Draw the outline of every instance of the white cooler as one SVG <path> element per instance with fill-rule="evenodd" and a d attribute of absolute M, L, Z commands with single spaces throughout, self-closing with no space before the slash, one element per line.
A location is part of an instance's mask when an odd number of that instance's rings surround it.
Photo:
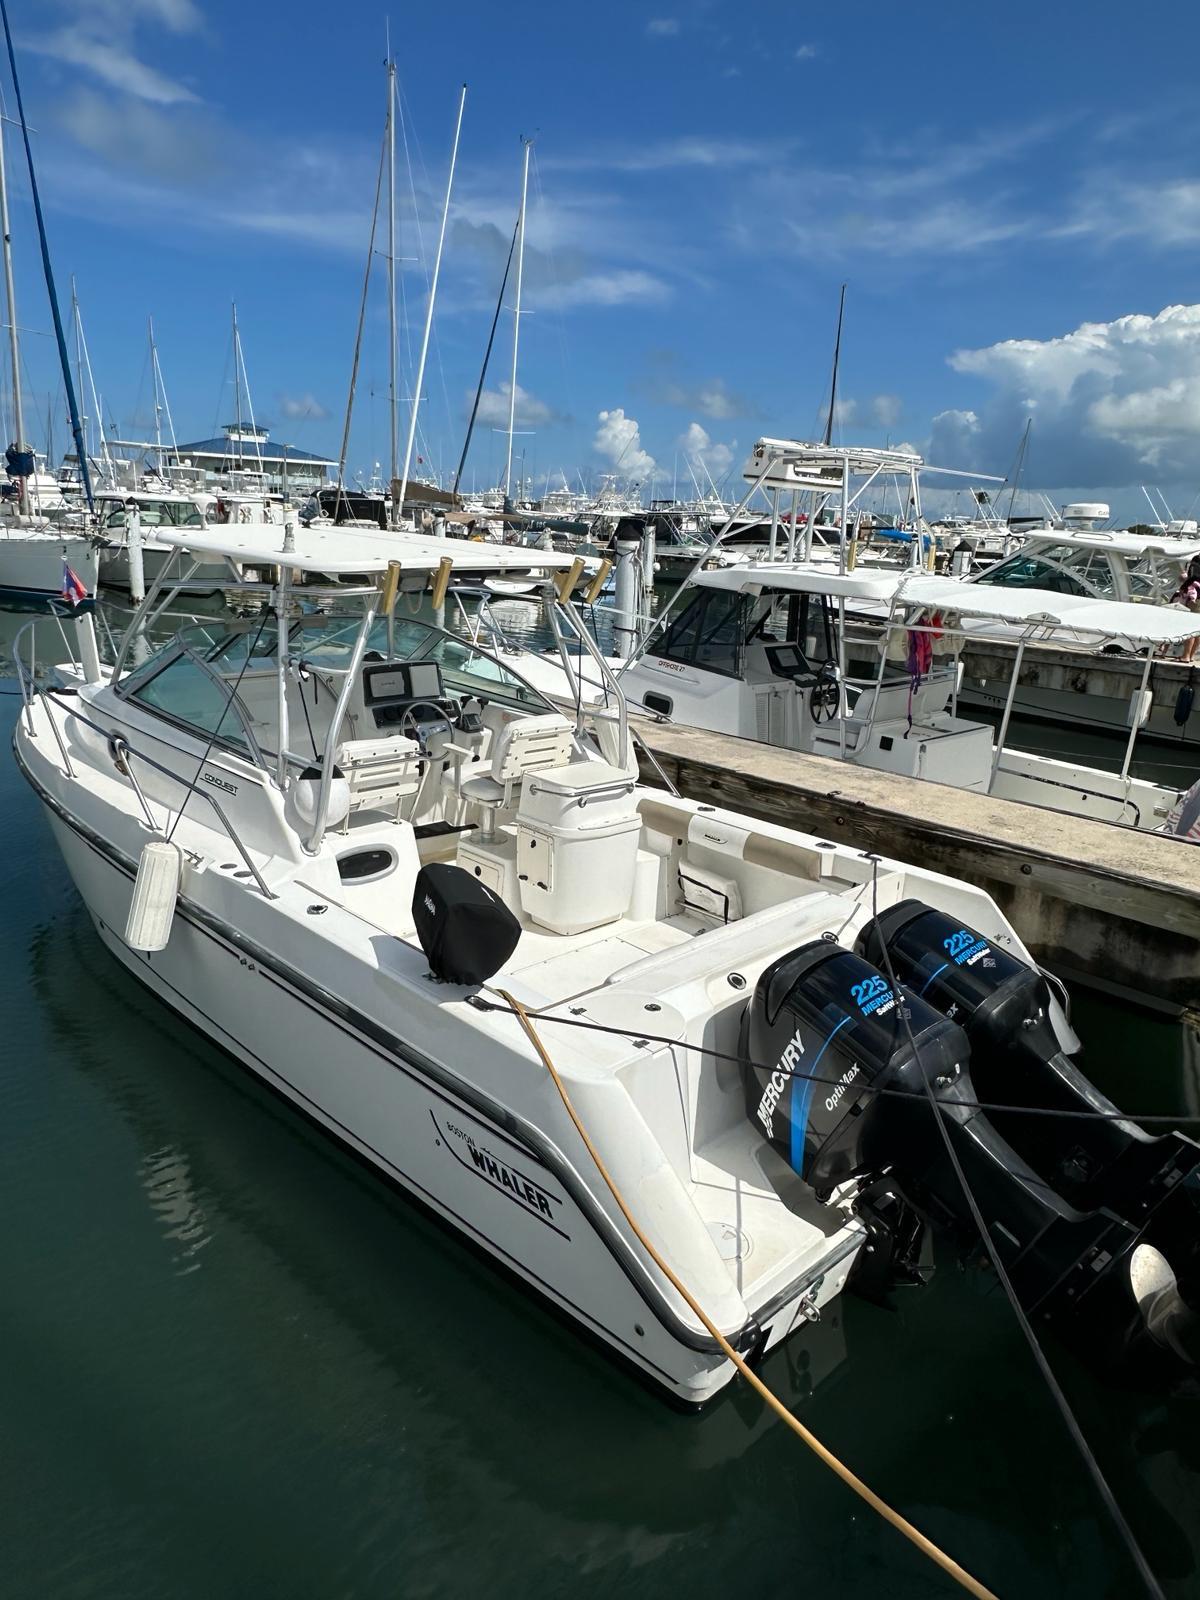
<path fill-rule="evenodd" d="M 521 909 L 532 921 L 561 934 L 576 933 L 613 921 L 628 913 L 632 896 L 641 824 L 634 792 L 637 780 L 604 763 L 592 762 L 531 774 L 524 779 L 517 814 L 517 872 Z"/>

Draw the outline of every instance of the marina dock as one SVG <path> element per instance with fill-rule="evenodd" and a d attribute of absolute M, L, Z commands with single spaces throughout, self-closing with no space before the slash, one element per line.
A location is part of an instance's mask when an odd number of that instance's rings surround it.
<path fill-rule="evenodd" d="M 1169 839 L 940 785 L 678 725 L 640 721 L 638 731 L 668 778 L 687 796 L 901 858 L 977 884 L 995 898 L 1039 960 L 1063 976 L 1177 1014 L 1200 1009 L 1200 854 Z M 643 759 L 643 779 L 661 785 L 652 763 Z"/>

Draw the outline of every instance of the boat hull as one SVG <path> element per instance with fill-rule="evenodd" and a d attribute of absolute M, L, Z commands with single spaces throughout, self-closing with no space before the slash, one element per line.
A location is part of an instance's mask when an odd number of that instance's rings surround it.
<path fill-rule="evenodd" d="M 103 943 L 133 976 L 336 1139 L 391 1180 L 655 1385 L 686 1405 L 702 1405 L 730 1381 L 735 1371 L 710 1337 L 683 1322 L 605 1210 L 604 1200 L 564 1156 L 553 1138 L 454 1073 L 453 1066 L 429 1058 L 232 927 L 184 890 L 166 949 L 149 955 L 130 949 L 122 937 L 132 892 L 135 863 L 38 780 L 40 749 L 24 760 L 18 731 L 17 761 L 42 799 L 65 862 Z M 861 1239 L 798 1279 L 742 1328 L 728 1331 L 740 1349 L 760 1353 L 804 1325 L 807 1309 L 833 1298 L 843 1287 Z"/>
<path fill-rule="evenodd" d="M 57 596 L 63 592 L 63 561 L 67 562 L 90 594 L 95 592 L 98 572 L 98 560 L 95 546 L 85 537 L 74 535 L 32 534 L 15 530 L 0 533 L 0 591 L 31 596 Z"/>

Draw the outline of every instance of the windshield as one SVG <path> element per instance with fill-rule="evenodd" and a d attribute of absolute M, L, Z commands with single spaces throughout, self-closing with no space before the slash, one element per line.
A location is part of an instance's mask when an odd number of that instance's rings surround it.
<path fill-rule="evenodd" d="M 701 588 L 691 602 L 650 648 L 655 657 L 738 678 L 742 675 L 747 624 L 754 598 L 732 590 Z"/>
<path fill-rule="evenodd" d="M 1067 544 L 1049 544 L 1032 551 L 1023 551 L 989 568 L 977 581 L 984 584 L 1021 588 L 1036 588 L 1061 593 L 1110 599 L 1118 597 L 1107 551 L 1093 547 Z"/>
<path fill-rule="evenodd" d="M 164 527 L 198 527 L 203 525 L 203 519 L 197 505 L 190 500 L 182 501 L 146 499 L 137 502 L 141 525 L 145 528 Z M 127 522 L 127 509 L 125 503 L 118 501 L 106 502 L 104 510 L 104 527 L 111 530 L 123 529 Z"/>
<path fill-rule="evenodd" d="M 476 696 L 487 702 L 540 713 L 555 709 L 548 700 L 489 652 L 413 618 L 401 616 L 394 619 L 390 652 L 387 618 L 375 619 L 366 642 L 365 661 L 437 661 L 447 693 L 457 696 Z M 300 618 L 293 623 L 289 637 L 290 654 L 319 669 L 344 672 L 349 666 L 362 618 L 344 613 Z M 252 619 L 212 648 L 206 659 L 224 675 L 240 669 L 249 648 L 255 666 L 274 666 L 276 643 L 274 624 L 260 633 L 257 619 Z"/>

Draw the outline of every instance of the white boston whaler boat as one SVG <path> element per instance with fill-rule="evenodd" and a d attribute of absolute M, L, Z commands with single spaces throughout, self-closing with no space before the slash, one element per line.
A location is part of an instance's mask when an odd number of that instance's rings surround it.
<path fill-rule="evenodd" d="M 15 748 L 103 943 L 149 988 L 307 1114 L 654 1382 L 684 1401 L 702 1402 L 731 1378 L 734 1368 L 630 1228 L 505 995 L 531 1010 L 570 1097 L 639 1226 L 725 1336 L 753 1357 L 803 1327 L 864 1263 L 873 1284 L 912 1247 L 909 1202 L 887 1175 L 900 1166 L 941 1215 L 954 1205 L 912 1083 L 928 1058 L 963 1160 L 988 1174 L 988 1205 L 1012 1242 L 1014 1276 L 1031 1307 L 1080 1322 L 1078 1291 L 1094 1307 L 1127 1274 L 1130 1253 L 1188 1185 L 1200 1148 L 1103 1120 L 1105 1184 L 1123 1149 L 1165 1151 L 1128 1222 L 1087 1160 L 1039 1177 L 975 1109 L 970 1075 L 1011 1049 L 1025 1062 L 1022 1094 L 1058 1105 L 1075 1093 L 1071 1028 L 1005 916 L 985 894 L 960 881 L 641 786 L 620 690 L 605 666 L 612 708 L 569 720 L 487 649 L 415 620 L 394 590 L 423 590 L 441 555 L 433 541 L 341 536 L 343 569 L 379 579 L 361 591 L 303 589 L 300 607 L 294 580 L 337 565 L 301 531 L 284 550 L 209 531 L 162 530 L 180 569 L 218 556 L 278 577 L 237 591 L 262 605 L 215 636 L 210 622 L 147 655 L 146 633 L 171 599 L 164 573 L 131 623 L 113 667 L 100 665 L 90 618 L 78 618 L 79 656 L 39 690 L 27 671 Z M 503 552 L 457 544 L 455 560 L 493 567 Z M 1112 1271 L 1071 1274 L 1102 1247 Z M 896 1033 L 901 1005 L 919 1044 L 910 1052 Z M 1070 1125 L 1073 1152 L 1093 1136 Z"/>

